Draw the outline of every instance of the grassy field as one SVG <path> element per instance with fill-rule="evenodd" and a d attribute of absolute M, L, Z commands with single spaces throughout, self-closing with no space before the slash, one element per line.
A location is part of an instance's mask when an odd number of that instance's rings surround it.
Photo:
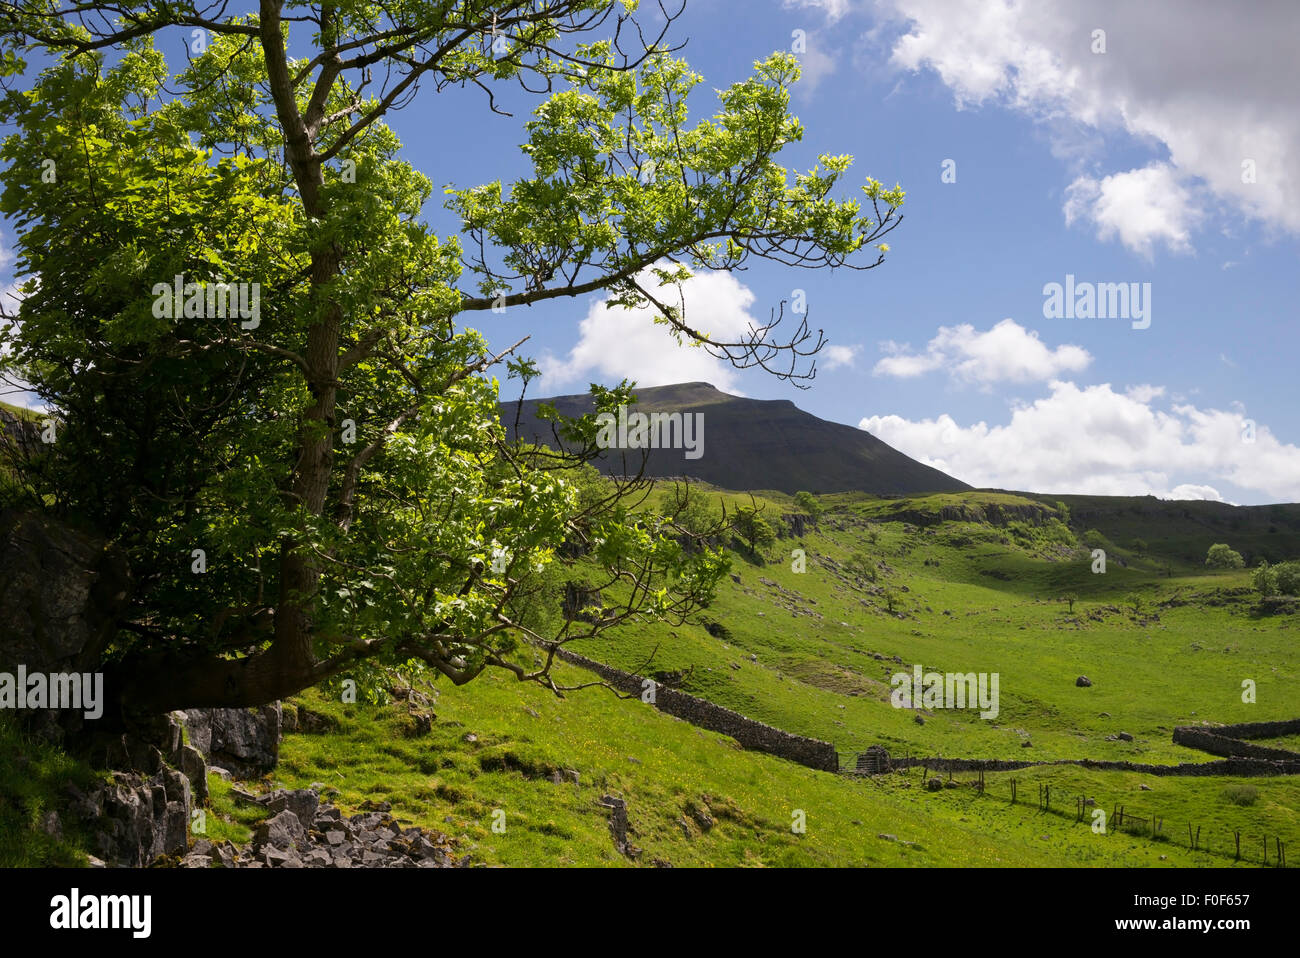
<path fill-rule="evenodd" d="M 761 560 L 739 558 L 703 624 L 628 628 L 582 645 L 584 654 L 632 670 L 656 653 L 648 672 L 686 672 L 681 688 L 783 729 L 831 741 L 847 766 L 866 745 L 882 744 L 895 754 L 1026 759 L 1091 758 L 1171 764 L 1212 758 L 1171 743 L 1174 725 L 1278 719 L 1300 714 L 1295 616 L 1260 616 L 1245 572 L 1208 573 L 1202 564 L 1156 553 L 1149 539 L 1111 520 L 1106 527 L 1107 572 L 1093 573 L 1091 554 L 1054 504 L 1001 493 L 966 493 L 907 500 L 827 496 L 830 513 L 801 539 L 783 538 Z M 392 801 L 401 814 L 459 837 L 476 862 L 510 864 L 618 863 L 599 798 L 608 792 L 627 799 L 642 863 L 741 865 L 839 864 L 1178 865 L 1231 863 L 1232 832 L 1242 831 L 1245 861 L 1259 863 L 1263 838 L 1300 845 L 1300 783 L 1293 779 L 1174 778 L 1056 767 L 987 776 L 984 796 L 969 786 L 923 791 L 920 771 L 865 780 L 817 773 L 773 757 L 738 750 L 731 741 L 595 689 L 561 699 L 492 675 L 461 689 L 444 688 L 432 737 L 405 739 L 400 708 L 333 705 L 314 692 L 307 703 L 337 716 L 341 732 L 288 737 L 278 778 L 290 784 L 328 783 L 346 807 L 373 797 Z M 889 676 L 916 663 L 937 671 L 998 672 L 1001 713 L 988 722 L 966 711 L 892 708 Z M 1092 833 L 1091 809 L 1123 806 L 1134 829 L 1137 817 L 1164 819 L 1160 834 Z M 1202 555 L 1212 541 L 1235 542 L 1210 524 L 1196 541 L 1184 530 L 1179 540 Z M 771 519 L 797 510 L 782 496 L 760 498 Z M 1056 797 L 1046 814 L 1035 805 L 1038 784 L 1050 784 Z M 848 571 L 855 553 L 869 557 L 875 577 Z M 1085 823 L 1076 823 L 1076 796 L 1094 799 Z M 506 834 L 489 829 L 494 808 L 506 812 Z M 576 769 L 580 784 L 550 781 L 559 769 Z M 1188 850 L 1187 823 L 1202 829 L 1197 853 Z M 789 830 L 796 808 L 807 815 L 804 835 Z M 1241 701 L 1246 678 L 1256 683 L 1255 704 Z M 795 571 L 794 549 L 805 550 L 804 572 Z M 1013 775 L 1021 801 L 1008 803 Z M 1123 543 L 1146 538 L 1141 554 Z"/>
<path fill-rule="evenodd" d="M 1299 553 L 1292 506 L 1278 513 L 1250 509 L 1233 537 L 1237 513 L 1143 500 L 1063 503 L 995 491 L 880 500 L 849 494 L 823 498 L 827 514 L 801 538 L 781 538 L 760 557 L 736 554 L 732 573 L 698 624 L 626 627 L 576 649 L 594 658 L 645 673 L 682 671 L 682 688 L 769 724 L 834 743 L 847 767 L 867 745 L 882 744 L 894 754 L 1046 760 L 1088 758 L 1174 764 L 1212 759 L 1170 741 L 1176 724 L 1256 721 L 1300 716 L 1297 614 L 1266 614 L 1250 591 L 1248 571 L 1208 572 L 1200 559 L 1212 541 L 1257 553 L 1262 539 L 1279 559 Z M 741 750 L 734 742 L 598 688 L 557 696 L 503 674 L 486 674 L 463 688 L 432 684 L 433 731 L 415 736 L 405 703 L 346 705 L 319 689 L 294 703 L 333 719 L 333 732 L 286 735 L 277 771 L 258 787 L 319 784 L 348 813 L 367 799 L 392 802 L 395 816 L 448 834 L 479 865 L 853 866 L 1214 866 L 1234 864 L 1236 831 L 1242 833 L 1242 868 L 1274 860 L 1276 839 L 1300 850 L 1300 780 L 1153 776 L 1056 766 L 987 775 L 983 794 L 961 773 L 953 786 L 930 792 L 920 770 L 868 779 L 817 772 L 779 758 Z M 77 836 L 24 845 L 52 800 L 54 779 L 91 773 L 53 752 L 24 746 L 25 762 L 1 764 L 0 856 L 27 864 L 76 860 Z M 932 671 L 999 673 L 999 715 L 985 721 L 973 710 L 894 708 L 889 677 L 918 663 Z M 213 776 L 208 838 L 245 841 L 260 811 L 234 801 L 229 785 Z M 621 855 L 610 835 L 606 794 L 627 801 L 634 855 Z M 774 494 L 757 499 L 776 525 L 796 510 L 789 498 Z M 561 664 L 561 683 L 590 681 L 590 674 Z M 1106 573 L 1093 573 L 1092 546 L 1107 550 Z M 1037 808 L 1038 786 L 1052 786 L 1051 809 Z M 1093 831 L 1093 808 L 1108 815 L 1106 834 Z M 1151 508 L 1171 513 L 1164 538 Z M 1189 850 L 1188 824 L 1200 831 L 1198 851 Z M 1130 822 L 1122 829 L 1110 820 L 1122 805 Z M 1244 681 L 1254 682 L 1255 703 L 1243 702 Z M 1092 800 L 1078 822 L 1076 799 Z"/>

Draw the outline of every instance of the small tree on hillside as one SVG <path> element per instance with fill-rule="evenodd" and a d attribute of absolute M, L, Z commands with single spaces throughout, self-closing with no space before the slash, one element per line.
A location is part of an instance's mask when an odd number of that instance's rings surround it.
<path fill-rule="evenodd" d="M 1262 597 L 1268 597 L 1276 594 L 1278 590 L 1276 573 L 1266 560 L 1262 559 L 1252 575 L 1252 586 L 1259 592 Z"/>
<path fill-rule="evenodd" d="M 733 526 L 736 533 L 749 548 L 750 552 L 756 556 L 761 555 L 760 550 L 774 541 L 776 537 L 775 532 L 770 523 L 760 514 L 760 510 L 753 506 L 737 506 Z"/>
<path fill-rule="evenodd" d="M 812 493 L 805 491 L 801 491 L 795 494 L 794 500 L 795 504 L 801 508 L 811 516 L 814 522 L 819 520 L 824 509 Z"/>
<path fill-rule="evenodd" d="M 846 566 L 849 571 L 857 576 L 869 579 L 874 582 L 877 577 L 875 564 L 871 556 L 860 550 L 854 552 L 846 562 Z"/>
<path fill-rule="evenodd" d="M 1076 594 L 1072 592 L 1069 592 L 1062 596 L 1062 601 L 1066 602 L 1070 613 L 1073 614 L 1074 605 L 1078 598 Z"/>
<path fill-rule="evenodd" d="M 1300 561 L 1293 560 L 1274 566 L 1272 570 L 1274 574 L 1277 590 L 1280 594 L 1293 596 L 1300 595 Z"/>
<path fill-rule="evenodd" d="M 1205 563 L 1207 567 L 1215 569 L 1240 569 L 1245 567 L 1245 563 L 1241 554 L 1232 549 L 1226 544 L 1219 543 L 1211 546 L 1208 551 Z"/>

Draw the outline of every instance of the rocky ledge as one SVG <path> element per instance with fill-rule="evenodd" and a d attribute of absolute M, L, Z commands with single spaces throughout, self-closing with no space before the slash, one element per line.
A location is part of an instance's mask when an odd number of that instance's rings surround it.
<path fill-rule="evenodd" d="M 426 868 L 466 866 L 470 857 L 455 858 L 449 837 L 414 826 L 404 828 L 390 813 L 390 803 L 362 802 L 362 811 L 347 818 L 329 802 L 321 800 L 318 786 L 310 789 L 288 790 L 281 789 L 259 796 L 236 790 L 237 798 L 266 807 L 273 815 L 258 826 L 252 842 L 243 848 L 228 841 L 213 843 L 205 839 L 196 842 L 185 856 L 166 863 L 188 868 L 228 867 L 331 868 L 369 867 Z"/>

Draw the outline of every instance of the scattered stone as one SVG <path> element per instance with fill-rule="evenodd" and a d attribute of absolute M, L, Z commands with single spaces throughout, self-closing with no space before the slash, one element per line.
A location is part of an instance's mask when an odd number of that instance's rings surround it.
<path fill-rule="evenodd" d="M 1122 731 L 1116 734 L 1119 741 L 1133 741 L 1133 736 L 1129 733 Z"/>
<path fill-rule="evenodd" d="M 1139 784 L 1139 789 L 1144 791 L 1148 791 L 1152 790 L 1152 787 L 1144 783 Z"/>
<path fill-rule="evenodd" d="M 923 717 L 918 713 L 914 715 L 914 722 L 919 725 L 924 725 L 925 721 Z"/>
<path fill-rule="evenodd" d="M 1033 746 L 1030 740 L 1026 739 L 1021 744 L 1021 748 L 1028 748 Z"/>
<path fill-rule="evenodd" d="M 1091 687 L 1093 683 L 1087 676 L 1080 675 L 1076 680 L 1076 687 Z"/>

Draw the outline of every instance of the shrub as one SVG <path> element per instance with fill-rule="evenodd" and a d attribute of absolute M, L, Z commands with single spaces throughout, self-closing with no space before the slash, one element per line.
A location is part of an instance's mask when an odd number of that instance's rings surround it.
<path fill-rule="evenodd" d="M 1279 593 L 1292 596 L 1300 595 L 1300 561 L 1293 560 L 1274 566 L 1271 570 L 1275 578 L 1276 588 Z"/>
<path fill-rule="evenodd" d="M 1208 551 L 1205 563 L 1207 567 L 1217 569 L 1244 569 L 1245 563 L 1241 554 L 1232 549 L 1227 544 L 1219 543 L 1211 546 Z"/>
<path fill-rule="evenodd" d="M 1278 590 L 1276 571 L 1264 560 L 1262 560 L 1252 575 L 1252 586 L 1261 596 L 1266 597 L 1276 594 Z"/>
<path fill-rule="evenodd" d="M 1082 537 L 1083 543 L 1090 549 L 1109 549 L 1111 545 L 1108 539 L 1096 529 L 1090 529 L 1085 531 Z"/>

